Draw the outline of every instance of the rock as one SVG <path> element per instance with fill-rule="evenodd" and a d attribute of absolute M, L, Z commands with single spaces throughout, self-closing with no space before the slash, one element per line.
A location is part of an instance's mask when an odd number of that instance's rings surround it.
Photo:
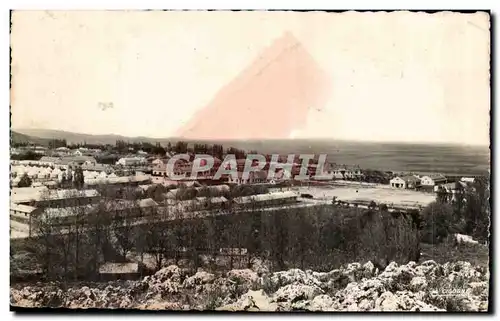
<path fill-rule="evenodd" d="M 216 309 L 220 311 L 276 311 L 277 307 L 277 303 L 272 303 L 269 297 L 262 290 L 256 291 L 249 291 L 240 297 L 236 303 L 228 304 Z"/>
<path fill-rule="evenodd" d="M 328 282 L 328 281 L 330 278 L 330 273 L 320 272 L 312 272 L 311 274 L 313 278 L 317 279 L 319 282 L 323 283 Z"/>
<path fill-rule="evenodd" d="M 291 311 L 307 311 L 308 306 L 309 302 L 308 300 L 299 300 L 292 303 L 291 304 Z"/>
<path fill-rule="evenodd" d="M 138 309 L 145 310 L 171 310 L 169 311 L 183 310 L 184 308 L 179 304 L 175 302 L 158 302 L 153 300 L 145 303 L 137 307 Z"/>
<path fill-rule="evenodd" d="M 471 294 L 474 295 L 479 296 L 483 296 L 487 297 L 488 295 L 489 285 L 487 282 L 483 281 L 481 282 L 470 282 L 468 285 L 469 289 L 471 290 Z"/>
<path fill-rule="evenodd" d="M 90 296 L 90 288 L 89 288 L 86 286 L 83 287 L 79 290 L 87 296 Z"/>
<path fill-rule="evenodd" d="M 331 270 L 328 274 L 330 278 L 336 278 L 342 275 L 342 274 L 341 270 L 337 269 L 333 269 L 335 270 Z"/>
<path fill-rule="evenodd" d="M 363 277 L 363 272 L 361 264 L 356 262 L 357 263 L 352 263 L 347 265 L 346 269 L 342 272 L 343 276 L 344 276 L 348 278 L 349 282 L 355 282 L 359 280 Z"/>
<path fill-rule="evenodd" d="M 376 278 L 381 280 L 388 289 L 394 291 L 403 290 L 407 289 L 410 285 L 411 280 L 418 274 L 415 270 L 407 266 L 403 265 L 398 267 L 392 264 L 393 262 Z"/>
<path fill-rule="evenodd" d="M 414 277 L 411 281 L 410 285 L 412 290 L 415 291 L 425 290 L 427 288 L 427 284 L 428 285 L 426 280 L 425 277 Z"/>
<path fill-rule="evenodd" d="M 369 311 L 373 309 L 374 307 L 374 301 L 372 300 L 367 299 L 363 299 L 358 305 L 359 311 Z"/>
<path fill-rule="evenodd" d="M 395 271 L 398 267 L 398 264 L 394 261 L 390 263 L 384 270 L 384 272 L 391 272 Z"/>
<path fill-rule="evenodd" d="M 58 283 L 41 283 L 16 289 L 11 287 L 10 300 L 12 305 L 31 307 L 104 308 L 132 308 L 158 310 L 173 310 L 214 309 L 236 311 L 290 311 L 294 310 L 323 311 L 441 311 L 445 308 L 455 311 L 486 311 L 488 307 L 489 273 L 488 269 L 480 266 L 475 267 L 467 262 L 453 262 L 440 265 L 433 261 L 427 261 L 421 264 L 413 262 L 403 265 L 392 262 L 379 275 L 371 262 L 362 265 L 358 263 L 349 264 L 345 267 L 327 272 L 303 271 L 299 269 L 278 272 L 260 277 L 254 271 L 247 269 L 229 271 L 226 277 L 217 277 L 210 273 L 200 271 L 184 280 L 185 272 L 175 265 L 167 266 L 156 273 L 139 281 L 111 282 L 91 286 L 87 285 L 64 288 Z M 269 296 L 262 291 L 248 291 L 250 285 L 254 288 L 258 288 L 259 284 L 269 292 Z M 325 295 L 326 287 L 334 294 Z M 454 293 L 443 297 L 442 293 Z"/>
<path fill-rule="evenodd" d="M 241 270 L 232 270 L 227 273 L 227 277 L 231 280 L 237 282 L 241 284 L 245 284 L 249 286 L 257 282 L 258 282 L 259 278 L 257 274 L 253 271 L 249 269 L 243 269 Z"/>
<path fill-rule="evenodd" d="M 355 282 L 352 282 L 347 285 L 345 289 L 344 289 L 339 293 L 338 293 L 341 299 L 342 297 L 342 303 L 346 305 L 351 305 L 352 303 L 356 303 L 358 300 L 366 295 L 366 292 L 361 289 L 360 290 L 359 284 Z"/>
<path fill-rule="evenodd" d="M 367 278 L 374 276 L 375 271 L 375 267 L 373 263 L 370 261 L 363 265 L 363 272 L 364 272 L 363 276 Z"/>
<path fill-rule="evenodd" d="M 215 275 L 203 271 L 199 271 L 194 275 L 186 279 L 183 284 L 185 288 L 193 288 L 197 285 L 202 285 L 210 283 L 214 281 L 215 279 Z"/>
<path fill-rule="evenodd" d="M 421 266 L 435 266 L 438 264 L 433 260 L 429 260 L 425 261 L 422 264 L 421 262 Z"/>
<path fill-rule="evenodd" d="M 305 272 L 299 269 L 291 269 L 287 271 L 281 271 L 273 273 L 269 279 L 272 285 L 279 288 L 289 284 L 296 283 L 300 284 L 320 287 L 322 285 L 320 281 L 315 278 L 311 275 L 306 274 Z"/>
<path fill-rule="evenodd" d="M 132 302 L 133 300 L 127 296 L 126 296 L 122 298 L 119 305 L 119 308 L 131 308 Z"/>
<path fill-rule="evenodd" d="M 443 276 L 444 276 L 444 271 L 442 267 L 443 266 L 437 265 L 429 269 L 426 274 L 426 278 L 431 280 L 439 278 Z"/>
<path fill-rule="evenodd" d="M 398 301 L 396 296 L 391 292 L 384 292 L 375 302 L 375 308 L 376 310 L 385 311 L 397 311 L 399 306 L 398 305 Z"/>
<path fill-rule="evenodd" d="M 162 294 L 176 294 L 180 292 L 181 285 L 178 283 L 171 280 L 167 280 L 162 283 L 156 286 L 156 289 L 160 291 L 158 292 Z"/>
<path fill-rule="evenodd" d="M 324 293 L 319 287 L 315 286 L 300 284 L 296 283 L 294 284 L 289 284 L 283 287 L 279 288 L 274 295 L 274 301 L 279 302 L 289 302 L 293 303 L 299 300 L 311 300 L 316 296 Z"/>
<path fill-rule="evenodd" d="M 312 311 L 335 311 L 334 307 L 334 303 L 333 299 L 329 296 L 325 294 L 320 294 L 322 295 L 315 296 L 313 300 L 311 300 L 306 308 L 307 310 Z"/>
<path fill-rule="evenodd" d="M 166 267 L 165 267 L 156 272 L 152 278 L 150 279 L 153 279 L 159 282 L 163 282 L 167 280 L 172 280 L 176 282 L 181 282 L 181 271 L 179 267 L 175 265 L 171 265 Z M 146 281 L 148 277 L 147 276 L 144 280 Z"/>

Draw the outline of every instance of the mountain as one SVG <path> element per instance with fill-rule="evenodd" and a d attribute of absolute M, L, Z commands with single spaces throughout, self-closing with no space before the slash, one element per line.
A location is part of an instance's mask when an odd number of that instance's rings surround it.
<path fill-rule="evenodd" d="M 11 143 L 33 143 L 38 145 L 47 146 L 48 146 L 50 139 L 46 139 L 38 137 L 34 137 L 29 135 L 23 134 L 15 131 L 11 131 Z"/>
<path fill-rule="evenodd" d="M 281 37 L 273 42 L 256 60 L 216 94 L 212 101 L 208 105 L 198 112 L 177 132 L 177 136 L 194 139 L 287 139 L 291 137 L 292 133 L 300 129 L 305 125 L 309 110 L 321 110 L 326 102 L 326 93 L 329 87 L 329 79 L 320 67 L 303 46 L 291 33 L 287 32 Z"/>
<path fill-rule="evenodd" d="M 158 139 L 147 137 L 130 137 L 112 134 L 102 135 L 96 135 L 81 133 L 76 133 L 72 132 L 48 129 L 16 129 L 17 134 L 25 136 L 36 137 L 39 139 L 51 140 L 52 139 L 66 139 L 67 143 L 81 143 L 85 142 L 91 144 L 115 144 L 117 140 L 122 140 L 132 142 L 145 142 L 154 143 L 159 141 L 166 142 L 170 141 L 170 139 Z"/>

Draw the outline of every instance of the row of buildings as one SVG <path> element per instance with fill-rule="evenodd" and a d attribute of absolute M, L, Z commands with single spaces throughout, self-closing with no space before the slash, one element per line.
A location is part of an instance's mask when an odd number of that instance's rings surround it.
<path fill-rule="evenodd" d="M 390 180 L 390 185 L 392 188 L 403 189 L 408 189 L 419 190 L 438 193 L 442 192 L 450 196 L 452 200 L 456 200 L 460 194 L 464 192 L 469 185 L 475 181 L 475 177 L 462 177 L 458 180 L 449 181 L 443 174 L 430 174 L 428 175 L 413 175 L 397 176 Z"/>
<path fill-rule="evenodd" d="M 269 156 L 261 170 L 251 172 L 247 178 L 243 174 L 247 161 L 246 159 L 236 159 L 236 163 L 237 177 L 227 175 L 223 176 L 226 182 L 236 184 L 248 184 L 273 183 L 277 181 L 292 179 L 300 174 L 302 166 L 300 159 L 296 159 L 290 169 L 284 169 L 279 167 L 287 160 L 281 160 L 277 163 L 273 163 Z M 167 166 L 168 158 L 162 159 L 155 159 L 152 163 L 152 177 L 163 177 L 168 179 L 172 175 L 183 175 L 188 179 L 196 179 L 205 180 L 212 179 L 219 169 L 223 162 L 219 159 L 214 157 L 214 164 L 211 169 L 204 172 L 197 173 L 196 177 L 191 177 L 193 166 L 196 157 L 194 154 L 190 160 L 180 159 L 175 161 L 172 173 L 167 172 Z M 343 179 L 360 180 L 363 176 L 362 169 L 358 166 L 353 166 L 330 163 L 326 163 L 323 169 L 323 173 L 327 176 L 334 179 Z M 318 165 L 313 159 L 307 168 L 306 175 L 312 178 L 321 179 L 323 178 L 316 174 Z M 271 168 L 277 168 L 273 179 L 268 179 L 268 173 Z M 251 166 L 255 166 L 258 162 L 254 162 Z"/>
<path fill-rule="evenodd" d="M 93 156 L 103 152 L 99 149 L 91 149 L 83 147 L 72 149 L 65 147 L 61 147 L 53 149 L 38 145 L 28 145 L 30 146 L 12 147 L 10 151 L 11 155 L 16 155 L 28 152 L 32 152 L 39 155 L 43 155 L 56 154 L 60 156 Z"/>
<path fill-rule="evenodd" d="M 224 196 L 202 197 L 197 197 L 195 192 L 192 198 L 178 200 L 178 194 L 180 190 L 170 190 L 165 197 L 165 201 L 160 204 L 149 198 L 144 198 L 135 200 L 119 199 L 103 199 L 97 190 L 93 189 L 78 190 L 72 189 L 51 190 L 44 187 L 37 188 L 29 187 L 27 188 L 14 188 L 11 192 L 10 218 L 17 227 L 22 226 L 25 230 L 26 236 L 32 236 L 37 230 L 37 223 L 39 218 L 48 219 L 49 224 L 61 226 L 68 226 L 74 224 L 76 219 L 84 221 L 93 214 L 100 215 L 107 213 L 106 217 L 112 220 L 122 219 L 124 213 L 128 219 L 133 218 L 137 219 L 156 215 L 160 219 L 169 217 L 173 219 L 181 217 L 186 218 L 190 213 L 202 211 L 241 210 L 254 206 L 260 207 L 267 206 L 281 206 L 297 202 L 298 194 L 289 191 L 237 197 L 230 199 Z M 208 189 L 221 195 L 229 193 L 229 185 L 207 187 L 199 187 L 195 190 Z"/>

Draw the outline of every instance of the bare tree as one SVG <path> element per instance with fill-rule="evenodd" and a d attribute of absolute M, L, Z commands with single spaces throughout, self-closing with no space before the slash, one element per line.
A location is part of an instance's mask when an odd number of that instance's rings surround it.
<path fill-rule="evenodd" d="M 172 242 L 169 231 L 168 227 L 168 222 L 158 222 L 154 216 L 150 216 L 145 219 L 147 223 L 142 225 L 144 229 L 141 229 L 139 233 L 144 233 L 144 251 L 152 254 L 154 258 L 155 262 L 156 270 L 159 270 L 162 266 L 163 261 L 166 255 L 172 247 Z"/>
<path fill-rule="evenodd" d="M 106 260 L 106 253 L 105 251 L 106 247 L 110 242 L 110 229 L 112 222 L 112 218 L 109 212 L 109 200 L 106 198 L 101 198 L 100 202 L 95 207 L 94 211 L 88 215 L 87 224 L 87 231 L 89 238 L 89 246 L 91 249 L 91 259 L 93 270 L 93 272 L 97 273 L 101 259 Z"/>
<path fill-rule="evenodd" d="M 134 245 L 133 238 L 133 227 L 132 223 L 133 217 L 133 213 L 137 210 L 136 206 L 138 206 L 132 202 L 125 202 L 121 203 L 116 203 L 112 206 L 114 211 L 113 224 L 112 222 L 113 229 L 113 233 L 116 241 L 117 249 L 120 253 L 121 258 L 125 260 L 127 255 L 129 251 L 133 249 Z"/>

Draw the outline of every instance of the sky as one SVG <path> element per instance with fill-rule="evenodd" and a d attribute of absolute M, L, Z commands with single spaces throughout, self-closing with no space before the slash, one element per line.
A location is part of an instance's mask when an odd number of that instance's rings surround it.
<path fill-rule="evenodd" d="M 12 75 L 11 106 L 13 128 L 42 128 L 94 134 L 119 134 L 129 136 L 170 137 L 198 111 L 207 105 L 218 91 L 256 59 L 263 50 L 286 32 L 293 33 L 331 79 L 327 104 L 320 110 L 310 111 L 305 128 L 290 132 L 290 138 L 327 138 L 347 140 L 488 144 L 490 99 L 489 76 L 489 17 L 485 14 L 440 13 L 436 14 L 400 12 L 394 13 L 248 12 L 72 11 L 17 11 L 13 13 L 11 38 L 12 58 L 11 71 Z M 103 104 L 110 104 L 113 108 L 102 108 Z"/>

